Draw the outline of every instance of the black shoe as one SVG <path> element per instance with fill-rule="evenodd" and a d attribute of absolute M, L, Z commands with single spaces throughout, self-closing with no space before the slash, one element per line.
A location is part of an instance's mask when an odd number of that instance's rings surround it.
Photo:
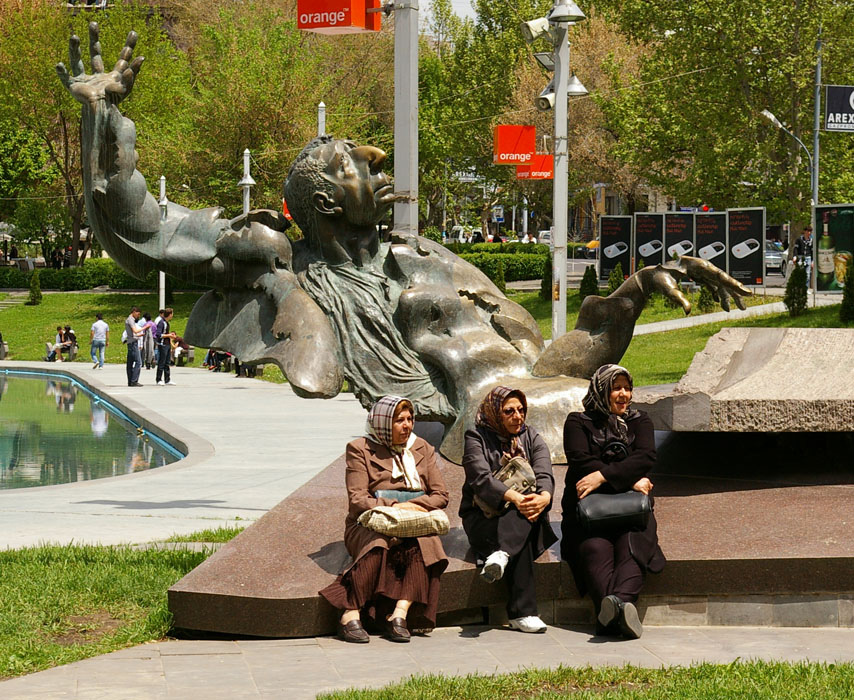
<path fill-rule="evenodd" d="M 138 382 L 133 382 L 128 384 L 129 387 L 139 387 L 144 386 Z"/>
<path fill-rule="evenodd" d="M 598 617 L 599 624 L 604 628 L 609 628 L 621 615 L 622 602 L 616 595 L 607 595 L 601 602 L 600 611 Z"/>
<path fill-rule="evenodd" d="M 620 613 L 618 624 L 621 634 L 628 639 L 638 639 L 642 636 L 643 628 L 638 615 L 636 607 L 632 603 L 628 602 L 621 605 Z"/>
<path fill-rule="evenodd" d="M 395 642 L 406 643 L 410 641 L 411 635 L 406 625 L 406 621 L 404 618 L 396 617 L 387 622 L 385 637 L 391 641 Z"/>
<path fill-rule="evenodd" d="M 370 638 L 359 620 L 357 619 L 344 624 L 339 623 L 338 628 L 338 638 L 346 642 L 363 644 L 369 643 Z"/>

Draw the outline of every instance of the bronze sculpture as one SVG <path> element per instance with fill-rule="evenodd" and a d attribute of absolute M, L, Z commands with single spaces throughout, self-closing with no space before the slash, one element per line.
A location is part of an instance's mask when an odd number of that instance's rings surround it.
<path fill-rule="evenodd" d="M 132 90 L 143 59 L 131 59 L 137 36 L 131 32 L 112 71 L 106 73 L 101 56 L 98 25 L 89 24 L 91 74 L 85 74 L 78 37 L 70 39 L 71 76 L 62 63 L 56 69 L 67 90 L 83 105 L 82 140 L 86 204 L 90 223 L 106 252 L 131 274 L 141 277 L 158 268 L 180 279 L 213 287 L 195 305 L 184 336 L 191 344 L 230 351 L 246 363 L 276 362 L 298 395 L 326 399 L 339 393 L 344 379 L 366 408 L 384 394 L 402 394 L 412 399 L 419 420 L 437 420 L 446 427 L 442 451 L 452 459 L 461 455 L 461 435 L 483 395 L 497 383 L 511 383 L 527 393 L 532 419 L 542 430 L 555 458 L 561 458 L 560 427 L 567 412 L 578 408 L 589 376 L 601 364 L 618 361 L 629 344 L 636 321 L 650 292 L 660 292 L 678 301 L 688 313 L 691 307 L 676 282 L 686 276 L 708 285 L 727 310 L 729 297 L 742 309 L 741 296 L 751 292 L 707 261 L 689 257 L 636 272 L 611 297 L 585 299 L 575 328 L 546 348 L 534 319 L 523 308 L 506 298 L 481 272 L 440 245 L 418 236 L 391 233 L 389 242 L 381 240 L 376 227 L 395 199 L 391 183 L 382 171 L 385 154 L 378 149 L 328 137 L 315 138 L 294 161 L 285 183 L 285 198 L 305 238 L 293 244 L 283 232 L 288 225 L 278 213 L 261 209 L 231 220 L 222 219 L 220 208 L 193 211 L 170 203 L 165 219 L 136 166 L 135 127 L 116 107 Z"/>

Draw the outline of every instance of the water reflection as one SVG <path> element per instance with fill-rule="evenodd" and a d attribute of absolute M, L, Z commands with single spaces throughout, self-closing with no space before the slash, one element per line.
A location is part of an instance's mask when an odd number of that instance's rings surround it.
<path fill-rule="evenodd" d="M 73 482 L 114 476 L 155 468 L 175 461 L 180 458 L 74 383 L 57 377 L 45 378 L 0 375 L 0 489 L 7 489 Z"/>

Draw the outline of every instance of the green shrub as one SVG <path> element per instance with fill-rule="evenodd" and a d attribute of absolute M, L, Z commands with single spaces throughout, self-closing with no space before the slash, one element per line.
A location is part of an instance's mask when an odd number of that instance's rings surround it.
<path fill-rule="evenodd" d="M 89 259 L 82 266 L 60 269 L 38 268 L 40 288 L 63 291 L 84 290 L 105 286 L 118 290 L 153 290 L 157 288 L 157 271 L 152 271 L 142 281 L 128 274 L 112 259 Z M 0 268 L 0 288 L 28 288 L 34 272 L 22 271 L 15 267 Z M 180 282 L 180 289 L 199 289 L 204 288 L 190 283 Z"/>
<path fill-rule="evenodd" d="M 506 291 L 506 284 L 503 258 L 512 256 L 495 256 L 484 253 L 476 253 L 460 256 L 465 260 L 479 269 L 500 289 L 502 293 Z"/>
<path fill-rule="evenodd" d="M 806 310 L 807 304 L 807 275 L 805 267 L 798 262 L 793 268 L 788 279 L 783 301 L 788 311 L 790 316 L 795 317 L 800 315 Z"/>
<path fill-rule="evenodd" d="M 546 256 L 539 295 L 543 301 L 552 301 L 552 294 L 553 274 L 552 269 L 553 263 L 551 254 Z"/>
<path fill-rule="evenodd" d="M 624 275 L 621 264 L 618 262 L 616 266 L 609 275 L 607 291 L 609 295 L 615 292 L 624 282 Z M 595 266 L 588 266 L 591 268 Z"/>
<path fill-rule="evenodd" d="M 442 241 L 442 235 L 440 231 L 437 227 L 433 226 L 428 226 L 421 234 L 423 237 L 436 242 L 441 243 Z"/>
<path fill-rule="evenodd" d="M 496 261 L 501 261 L 504 279 L 510 281 L 542 279 L 548 263 L 548 257 L 543 255 L 502 254 L 475 253 L 464 253 L 459 256 L 480 269 L 492 279 L 490 270 L 497 275 Z"/>
<path fill-rule="evenodd" d="M 840 321 L 844 323 L 849 323 L 854 321 L 854 260 L 849 260 L 846 268 L 844 292 L 840 310 Z"/>
<path fill-rule="evenodd" d="M 588 296 L 594 295 L 599 297 L 599 292 L 598 279 L 595 267 L 595 265 L 588 265 L 585 271 L 580 284 L 579 292 L 579 296 L 582 302 Z"/>
<path fill-rule="evenodd" d="M 0 288 L 9 289 L 19 289 L 28 287 L 30 274 L 21 270 L 16 267 L 2 267 L 0 270 Z"/>
<path fill-rule="evenodd" d="M 697 303 L 698 310 L 702 313 L 709 313 L 715 310 L 716 304 L 713 295 L 707 286 L 701 286 L 699 297 Z"/>
<path fill-rule="evenodd" d="M 31 276 L 29 287 L 29 295 L 27 303 L 29 305 L 39 305 L 42 300 L 42 295 L 39 277 L 39 270 L 35 270 Z"/>

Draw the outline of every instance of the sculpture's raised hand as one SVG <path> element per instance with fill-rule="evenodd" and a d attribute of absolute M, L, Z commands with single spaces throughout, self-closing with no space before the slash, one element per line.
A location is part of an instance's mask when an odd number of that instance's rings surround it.
<path fill-rule="evenodd" d="M 133 30 L 128 34 L 125 45 L 121 51 L 118 59 L 110 72 L 105 72 L 99 39 L 99 28 L 97 22 L 89 22 L 89 43 L 92 74 L 86 74 L 80 50 L 80 38 L 73 34 L 69 41 L 69 58 L 71 74 L 63 63 L 57 64 L 56 71 L 63 84 L 72 96 L 84 105 L 90 105 L 94 111 L 102 101 L 118 105 L 131 91 L 144 58 L 138 57 L 132 60 L 132 54 L 137 42 L 138 36 Z"/>
<path fill-rule="evenodd" d="M 687 315 L 691 310 L 691 304 L 677 284 L 681 279 L 688 277 L 709 288 L 715 300 L 719 302 L 725 311 L 730 311 L 729 299 L 733 300 L 739 309 L 745 308 L 742 297 L 751 296 L 753 292 L 719 268 L 706 260 L 687 256 L 683 256 L 677 260 L 642 269 L 636 275 L 646 295 L 653 292 L 660 293 L 681 305 Z"/>

